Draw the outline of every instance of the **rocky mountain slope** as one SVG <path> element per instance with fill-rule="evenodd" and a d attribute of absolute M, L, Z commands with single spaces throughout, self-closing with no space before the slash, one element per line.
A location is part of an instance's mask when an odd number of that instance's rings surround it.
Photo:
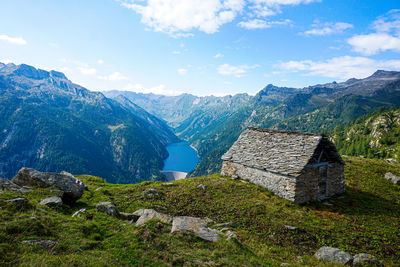
<path fill-rule="evenodd" d="M 345 266 L 338 263 L 330 263 L 317 259 L 321 254 L 329 253 L 329 249 L 320 247 L 332 247 L 344 251 L 337 255 L 338 250 L 330 249 L 339 259 L 348 261 L 357 254 L 366 253 L 375 257 L 386 266 L 400 266 L 400 188 L 383 177 L 388 171 L 400 176 L 400 165 L 383 160 L 346 157 L 345 175 L 346 183 L 346 193 L 322 203 L 317 202 L 299 206 L 276 196 L 263 188 L 247 182 L 217 175 L 180 180 L 170 183 L 148 182 L 132 185 L 118 185 L 106 183 L 103 179 L 87 175 L 76 176 L 86 187 L 80 199 L 69 205 L 60 202 L 60 189 L 51 187 L 44 188 L 34 185 L 29 188 L 20 188 L 15 185 L 0 184 L 0 266 L 6 266 L 224 266 L 281 266 L 282 262 L 292 266 Z"/>
<path fill-rule="evenodd" d="M 54 71 L 44 71 L 27 65 L 1 64 L 0 69 L 0 176 L 10 178 L 22 167 L 32 167 L 41 171 L 51 170 L 56 171 L 64 170 L 77 173 L 91 173 L 105 176 L 110 182 L 133 183 L 144 180 L 159 179 L 163 161 L 168 155 L 164 145 L 178 140 L 169 127 L 162 121 L 128 101 L 122 104 L 110 99 L 99 93 L 93 92 L 73 83 L 62 73 Z"/>
<path fill-rule="evenodd" d="M 334 140 L 337 147 L 342 154 L 363 156 L 371 158 L 392 158 L 398 160 L 400 159 L 400 108 L 392 108 L 388 109 L 384 108 L 380 108 L 372 113 L 363 116 L 343 127 L 339 126 L 334 129 L 331 138 Z"/>
<path fill-rule="evenodd" d="M 163 118 L 173 125 L 178 136 L 188 141 L 197 149 L 202 160 L 191 175 L 196 176 L 218 172 L 221 165 L 220 157 L 232 144 L 246 127 L 250 126 L 319 133 L 327 133 L 337 126 L 345 124 L 380 107 L 388 107 L 398 105 L 400 101 L 400 72 L 378 70 L 372 75 L 364 79 L 353 79 L 339 83 L 335 82 L 311 86 L 299 89 L 268 85 L 254 96 L 242 95 L 219 97 L 208 97 L 202 98 L 189 95 L 184 95 L 172 97 L 131 93 L 114 91 L 106 95 L 115 96 L 121 94 L 127 97 L 133 102 L 151 112 L 156 107 L 160 110 L 166 110 L 166 114 Z M 175 99 L 179 105 L 166 105 L 163 103 L 170 103 L 168 99 Z M 201 107 L 195 107 L 201 103 Z M 175 111 L 179 111 L 177 116 Z"/>

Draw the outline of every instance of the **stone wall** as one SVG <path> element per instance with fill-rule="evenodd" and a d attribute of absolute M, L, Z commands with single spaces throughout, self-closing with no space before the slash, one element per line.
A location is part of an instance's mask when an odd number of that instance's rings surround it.
<path fill-rule="evenodd" d="M 296 178 L 296 189 L 295 202 L 298 203 L 303 203 L 311 201 L 318 200 L 318 191 L 319 173 L 318 168 L 312 167 L 308 167 L 303 170 L 303 172 L 300 176 Z"/>
<path fill-rule="evenodd" d="M 249 167 L 236 163 L 228 161 L 224 161 L 221 170 L 221 174 L 224 175 L 230 176 L 234 178 L 239 177 L 248 180 L 253 183 L 268 189 L 273 192 L 277 195 L 283 198 L 287 199 L 291 201 L 296 202 L 295 196 L 296 192 L 296 180 L 295 178 L 279 174 L 261 170 Z"/>
<path fill-rule="evenodd" d="M 341 194 L 345 192 L 344 175 L 344 165 L 339 163 L 329 163 L 328 170 L 327 192 L 327 197 L 330 197 L 337 194 Z"/>

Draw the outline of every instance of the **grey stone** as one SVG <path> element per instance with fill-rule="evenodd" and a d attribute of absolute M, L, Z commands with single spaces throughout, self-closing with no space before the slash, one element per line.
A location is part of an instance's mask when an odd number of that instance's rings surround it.
<path fill-rule="evenodd" d="M 141 214 L 135 225 L 138 226 L 140 226 L 151 220 L 156 219 L 166 223 L 171 223 L 172 221 L 172 217 L 168 215 L 161 213 L 158 212 L 152 209 L 142 209 L 144 210 L 140 210 L 140 212 L 136 211 L 137 212 L 133 213 L 134 215 Z"/>
<path fill-rule="evenodd" d="M 385 174 L 385 178 L 394 184 L 400 185 L 400 176 L 394 175 L 393 173 L 389 172 Z"/>
<path fill-rule="evenodd" d="M 51 194 L 52 193 L 57 196 L 61 198 L 63 197 L 64 193 L 63 191 L 59 190 L 51 190 Z"/>
<path fill-rule="evenodd" d="M 208 241 L 216 242 L 220 238 L 219 233 L 223 234 L 220 231 L 207 227 L 207 224 L 205 220 L 200 218 L 184 216 L 178 216 L 173 218 L 171 233 L 175 233 L 183 231 L 190 231 L 192 232 L 201 238 Z"/>
<path fill-rule="evenodd" d="M 75 212 L 72 216 L 73 217 L 79 217 L 77 218 L 81 217 L 82 214 L 86 212 L 86 208 L 83 208 Z"/>
<path fill-rule="evenodd" d="M 199 184 L 196 188 L 204 190 L 206 189 L 206 185 L 202 184 Z"/>
<path fill-rule="evenodd" d="M 36 245 L 40 246 L 44 249 L 49 250 L 53 248 L 58 245 L 58 243 L 57 241 L 49 240 L 24 240 L 20 243 L 32 245 Z"/>
<path fill-rule="evenodd" d="M 237 224 L 233 222 L 227 222 L 225 223 L 221 223 L 213 225 L 213 227 L 217 228 L 222 227 L 231 227 L 233 228 L 237 226 Z"/>
<path fill-rule="evenodd" d="M 175 184 L 171 183 L 162 183 L 163 186 L 172 186 Z"/>
<path fill-rule="evenodd" d="M 7 179 L 3 178 L 0 178 L 0 191 L 9 191 L 17 193 L 24 193 L 31 192 L 31 190 L 24 188 L 23 188 L 18 185 L 14 183 L 13 183 Z"/>
<path fill-rule="evenodd" d="M 280 266 L 290 266 L 290 264 L 288 263 L 281 263 Z"/>
<path fill-rule="evenodd" d="M 153 188 L 149 188 L 149 189 L 144 190 L 142 194 L 145 198 L 155 198 L 160 196 L 160 195 L 159 191 Z"/>
<path fill-rule="evenodd" d="M 139 217 L 143 215 L 146 210 L 147 209 L 138 209 L 140 210 L 136 210 L 134 213 L 133 211 L 133 215 L 139 216 Z"/>
<path fill-rule="evenodd" d="M 336 248 L 329 247 L 323 246 L 325 247 L 321 247 L 315 254 L 315 257 L 320 260 L 322 260 L 326 262 L 340 263 L 346 265 L 346 264 L 351 265 L 353 260 L 353 257 L 349 254 L 341 250 Z"/>
<path fill-rule="evenodd" d="M 18 173 L 11 181 L 18 185 L 23 186 L 25 185 L 30 186 L 49 187 L 53 186 L 58 188 L 64 192 L 63 201 L 67 203 L 72 203 L 79 199 L 83 195 L 85 186 L 81 181 L 72 176 L 65 175 L 56 173 L 44 172 L 40 172 L 33 169 L 27 168 L 22 168 Z"/>
<path fill-rule="evenodd" d="M 384 266 L 383 263 L 376 258 L 372 255 L 364 253 L 361 253 L 354 255 L 353 266 Z"/>
<path fill-rule="evenodd" d="M 59 197 L 55 196 L 53 197 L 46 198 L 42 200 L 41 199 L 40 205 L 45 205 L 49 207 L 61 207 L 63 203 L 62 199 Z"/>
<path fill-rule="evenodd" d="M 227 231 L 224 233 L 226 241 L 227 240 L 231 240 L 236 239 L 238 238 L 236 233 L 233 231 L 227 230 L 229 231 Z"/>
<path fill-rule="evenodd" d="M 119 218 L 125 220 L 133 221 L 137 221 L 138 220 L 140 216 L 136 215 L 132 213 L 130 213 L 120 212 L 119 214 Z"/>
<path fill-rule="evenodd" d="M 288 225 L 284 225 L 285 229 L 290 230 L 295 230 L 299 228 L 297 227 Z"/>
<path fill-rule="evenodd" d="M 98 188 L 94 190 L 97 191 L 98 191 L 102 189 L 104 187 L 98 187 Z"/>
<path fill-rule="evenodd" d="M 28 200 L 24 198 L 16 198 L 8 200 L 7 201 L 7 202 L 12 203 L 19 209 L 25 208 L 27 206 L 28 202 Z"/>
<path fill-rule="evenodd" d="M 111 202 L 101 202 L 96 205 L 97 211 L 105 213 L 111 216 L 118 217 L 119 217 L 120 214 L 118 208 Z"/>

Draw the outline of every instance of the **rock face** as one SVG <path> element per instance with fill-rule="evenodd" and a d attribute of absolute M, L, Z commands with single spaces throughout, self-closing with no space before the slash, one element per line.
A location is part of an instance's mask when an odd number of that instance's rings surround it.
<path fill-rule="evenodd" d="M 207 226 L 207 222 L 203 219 L 194 217 L 183 216 L 179 216 L 173 218 L 171 233 L 174 233 L 182 231 L 190 231 L 195 233 L 196 235 L 205 240 L 214 242 L 220 239 L 219 234 L 220 232 L 214 229 L 212 229 Z"/>
<path fill-rule="evenodd" d="M 383 266 L 383 263 L 377 259 L 373 256 L 369 254 L 364 253 L 360 253 L 355 255 L 354 254 L 353 266 Z"/>
<path fill-rule="evenodd" d="M 351 255 L 339 249 L 330 247 L 322 247 L 315 253 L 315 257 L 320 260 L 322 260 L 326 262 L 339 263 L 346 265 L 348 264 L 348 265 L 352 264 L 353 258 Z"/>
<path fill-rule="evenodd" d="M 173 219 L 171 216 L 161 213 L 158 212 L 152 209 L 142 209 L 133 213 L 134 215 L 138 215 L 140 216 L 138 220 L 136 222 L 136 226 L 140 226 L 147 222 L 148 221 L 155 219 L 161 220 L 163 222 L 167 223 L 171 223 Z"/>
<path fill-rule="evenodd" d="M 60 197 L 54 196 L 55 197 L 51 197 L 43 199 L 39 204 L 41 205 L 45 205 L 51 207 L 61 207 L 63 203 L 62 199 Z"/>
<path fill-rule="evenodd" d="M 53 248 L 58 245 L 58 242 L 50 240 L 25 240 L 21 242 L 26 244 L 33 245 L 38 245 L 42 247 L 43 249 L 47 249 L 48 250 Z"/>
<path fill-rule="evenodd" d="M 8 200 L 7 201 L 7 202 L 12 203 L 18 208 L 20 209 L 26 207 L 28 203 L 28 200 L 24 198 L 16 198 Z"/>
<path fill-rule="evenodd" d="M 102 202 L 98 204 L 97 203 L 96 207 L 99 212 L 102 212 L 115 217 L 119 217 L 120 215 L 120 213 L 117 207 L 111 202 Z"/>
<path fill-rule="evenodd" d="M 234 178 L 239 177 L 266 188 L 279 196 L 287 199 L 296 203 L 302 203 L 317 200 L 322 200 L 341 193 L 345 193 L 344 176 L 344 162 L 332 142 L 328 140 L 325 136 L 267 129 L 255 128 L 248 128 L 222 157 L 223 162 L 220 174 Z"/>
<path fill-rule="evenodd" d="M 53 186 L 58 188 L 64 192 L 63 197 L 63 201 L 67 203 L 73 203 L 83 195 L 84 191 L 84 184 L 79 180 L 72 176 L 55 173 L 44 172 L 40 172 L 33 169 L 27 168 L 22 168 L 18 173 L 11 181 L 18 185 L 23 186 L 25 185 L 30 186 L 30 185 L 42 187 L 48 187 Z"/>
<path fill-rule="evenodd" d="M 394 184 L 400 185 L 400 176 L 397 176 L 393 174 L 390 172 L 389 172 L 385 174 L 385 178 Z"/>
<path fill-rule="evenodd" d="M 31 190 L 23 188 L 19 186 L 18 185 L 11 182 L 7 179 L 3 178 L 0 178 L 0 191 L 9 191 L 17 193 L 23 193 L 30 192 Z"/>

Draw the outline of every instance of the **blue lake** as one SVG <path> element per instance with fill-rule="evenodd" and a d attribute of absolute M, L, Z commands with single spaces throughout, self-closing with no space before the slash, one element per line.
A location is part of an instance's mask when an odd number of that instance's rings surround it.
<path fill-rule="evenodd" d="M 187 142 L 181 142 L 177 143 L 173 143 L 167 146 L 166 148 L 170 156 L 164 161 L 164 167 L 162 171 L 176 171 L 188 173 L 195 168 L 199 160 L 197 153 Z"/>

